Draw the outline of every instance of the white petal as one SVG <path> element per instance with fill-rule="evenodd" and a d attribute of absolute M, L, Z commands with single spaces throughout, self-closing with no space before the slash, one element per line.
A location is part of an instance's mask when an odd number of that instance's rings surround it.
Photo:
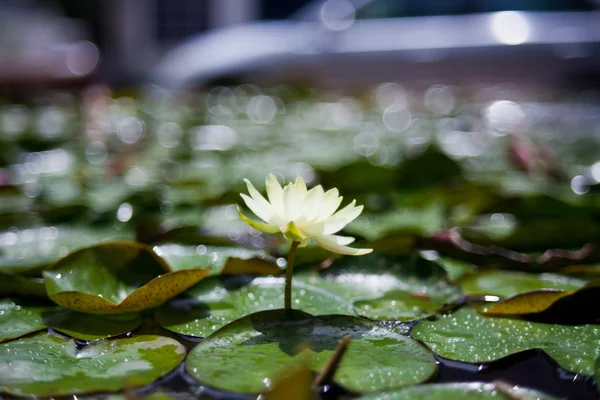
<path fill-rule="evenodd" d="M 372 249 L 358 249 L 345 246 L 343 243 L 347 243 L 348 238 L 340 236 L 332 235 L 326 235 L 322 236 L 314 237 L 317 244 L 325 249 L 339 254 L 350 255 L 363 255 L 372 252 Z"/>
<path fill-rule="evenodd" d="M 301 214 L 303 209 L 302 199 L 298 194 L 295 185 L 289 183 L 283 190 L 283 194 L 284 216 L 287 222 L 295 221 Z"/>
<path fill-rule="evenodd" d="M 305 183 L 302 178 L 298 177 L 295 181 L 294 185 L 296 189 L 297 194 L 303 198 L 307 195 L 307 188 Z"/>
<path fill-rule="evenodd" d="M 349 223 L 359 216 L 363 209 L 363 206 L 355 207 L 355 199 L 353 202 L 348 205 L 341 210 L 334 214 L 328 219 L 324 221 L 323 234 L 328 235 L 338 232 L 340 230 Z"/>
<path fill-rule="evenodd" d="M 319 185 L 309 190 L 304 202 L 304 210 L 305 222 L 309 222 L 317 219 L 320 213 L 322 205 L 324 201 L 324 191 L 321 185 Z"/>
<path fill-rule="evenodd" d="M 284 215 L 283 198 L 283 190 L 275 175 L 271 173 L 268 174 L 266 185 L 266 189 L 269 201 L 272 205 L 273 211 L 276 215 L 282 216 Z"/>
<path fill-rule="evenodd" d="M 324 196 L 323 203 L 321 206 L 321 210 L 319 216 L 319 220 L 322 220 L 331 216 L 338 208 L 342 201 L 343 197 L 339 196 L 339 191 L 334 188 L 326 192 Z"/>
<path fill-rule="evenodd" d="M 268 202 L 264 201 L 265 202 L 260 202 L 255 199 L 244 194 L 240 194 L 244 201 L 248 207 L 253 213 L 264 221 L 268 223 L 273 214 L 270 206 Z"/>

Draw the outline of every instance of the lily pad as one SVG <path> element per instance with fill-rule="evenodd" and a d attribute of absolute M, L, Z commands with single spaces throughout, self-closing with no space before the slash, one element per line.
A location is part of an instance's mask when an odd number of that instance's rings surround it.
<path fill-rule="evenodd" d="M 50 299 L 66 308 L 82 312 L 105 314 L 118 314 L 136 312 L 158 306 L 192 286 L 205 277 L 211 271 L 204 269 L 193 269 L 170 272 L 168 265 L 147 246 L 134 242 L 111 242 L 79 250 L 58 261 L 51 271 L 44 271 L 46 288 Z"/>
<path fill-rule="evenodd" d="M 9 299 L 4 299 L 0 301 L 0 342 L 2 342 L 20 337 L 30 333 L 44 329 L 48 326 L 43 322 L 42 314 L 48 310 L 57 309 L 57 307 L 35 307 L 18 304 Z"/>
<path fill-rule="evenodd" d="M 78 351 L 75 342 L 44 333 L 40 333 L 32 337 L 24 338 L 0 344 L 0 391 L 16 396 L 43 397 L 60 396 L 99 392 L 111 392 L 143 386 L 166 374 L 178 365 L 185 356 L 185 348 L 173 339 L 157 336 L 140 336 L 133 338 L 106 340 L 91 344 Z"/>
<path fill-rule="evenodd" d="M 600 278 L 588 283 L 581 288 L 569 291 L 563 290 L 554 290 L 544 289 L 526 292 L 509 297 L 482 309 L 485 314 L 494 315 L 522 315 L 554 310 L 554 316 L 557 317 L 560 312 L 567 312 L 566 319 L 575 319 L 582 316 L 581 314 L 587 314 L 585 319 L 592 320 L 595 318 L 600 318 L 600 311 L 596 306 L 596 300 L 600 294 Z"/>
<path fill-rule="evenodd" d="M 512 388 L 509 393 L 513 395 L 512 397 L 497 390 L 497 386 L 491 383 L 486 383 L 472 382 L 470 383 L 451 383 L 420 385 L 393 391 L 367 395 L 360 397 L 359 400 L 462 400 L 466 399 L 473 400 L 512 400 L 516 399 L 523 400 L 552 400 L 556 398 L 534 390 L 517 387 Z"/>
<path fill-rule="evenodd" d="M 542 349 L 566 370 L 585 375 L 592 375 L 594 361 L 600 354 L 600 325 L 580 325 L 576 326 L 538 323 L 528 321 L 479 315 L 473 308 L 464 307 L 451 314 L 446 315 L 434 321 L 421 320 L 412 330 L 412 336 L 422 341 L 435 352 L 441 356 L 455 360 L 474 363 L 480 363 L 494 361 L 515 353 L 531 349 Z"/>
<path fill-rule="evenodd" d="M 492 295 L 502 297 L 508 297 L 525 292 L 542 289 L 573 290 L 583 287 L 586 283 L 586 281 L 555 274 L 546 273 L 542 274 L 536 274 L 514 271 L 510 271 L 491 270 L 481 272 L 463 277 L 459 282 L 461 288 L 464 294 L 472 296 L 481 296 Z"/>
<path fill-rule="evenodd" d="M 211 270 L 210 275 L 220 274 L 229 275 L 251 274 L 260 275 L 278 275 L 282 272 L 273 258 L 265 256 L 264 251 L 258 250 L 252 250 L 241 247 L 234 248 L 230 247 L 221 247 L 200 245 L 198 246 L 185 246 L 174 244 L 167 244 L 165 245 L 156 246 L 152 249 L 169 264 L 172 270 L 203 268 Z"/>
<path fill-rule="evenodd" d="M 390 211 L 378 214 L 365 214 L 360 216 L 351 224 L 344 229 L 350 234 L 363 236 L 370 241 L 374 241 L 390 235 L 405 234 L 420 236 L 428 236 L 434 232 L 443 228 L 443 207 L 436 203 L 422 209 L 400 208 Z"/>
<path fill-rule="evenodd" d="M 185 363 L 187 372 L 202 383 L 224 390 L 248 393 L 260 393 L 269 389 L 270 383 L 283 370 L 293 367 L 302 359 L 309 359 L 311 369 L 318 372 L 325 366 L 342 337 L 348 335 L 352 340 L 334 377 L 334 381 L 347 389 L 358 392 L 378 391 L 420 383 L 428 379 L 437 369 L 432 355 L 416 341 L 388 330 L 371 322 L 354 317 L 335 315 L 314 317 L 298 311 L 274 310 L 252 314 L 231 323 L 215 332 L 191 351 Z"/>
<path fill-rule="evenodd" d="M 319 274 L 299 274 L 298 279 L 336 294 L 353 302 L 359 315 L 374 319 L 387 320 L 392 319 L 408 321 L 428 315 L 436 311 L 444 305 L 457 299 L 460 295 L 459 289 L 448 282 L 445 271 L 437 264 L 418 257 L 393 257 L 373 254 L 357 258 L 346 257 L 335 261 L 331 267 Z"/>
<path fill-rule="evenodd" d="M 21 296 L 44 298 L 48 297 L 43 279 L 23 276 L 15 274 L 10 274 L 0 273 L 0 295 L 1 297 L 14 295 Z"/>
<path fill-rule="evenodd" d="M 231 279 L 224 281 L 216 277 L 205 280 L 186 292 L 184 297 L 175 299 L 154 311 L 154 315 L 159 324 L 168 329 L 177 333 L 200 337 L 206 337 L 229 322 L 255 312 L 279 308 L 283 306 L 284 290 L 284 278 L 256 278 L 246 285 L 239 287 L 231 287 Z M 292 296 L 294 308 L 315 314 L 354 314 L 352 304 L 340 297 L 309 284 L 294 281 L 292 287 Z"/>
<path fill-rule="evenodd" d="M 54 306 L 32 305 L 22 301 L 15 301 L 8 299 L 0 300 L 0 342 L 20 337 L 33 332 L 45 329 L 49 327 L 57 331 L 78 339 L 91 341 L 119 335 L 132 331 L 141 325 L 142 321 L 141 317 L 134 315 L 120 316 L 111 318 L 88 314 L 80 313 Z"/>
<path fill-rule="evenodd" d="M 59 226 L 48 226 L 44 227 L 9 231 L 1 234 L 7 236 L 6 240 L 0 241 L 0 272 L 30 274 L 38 273 L 52 264 L 70 252 L 90 245 L 108 240 L 127 239 L 132 239 L 134 236 L 132 232 L 110 228 L 96 228 L 92 229 L 83 227 Z"/>
<path fill-rule="evenodd" d="M 142 319 L 139 315 L 107 316 L 105 317 L 97 315 L 81 313 L 66 309 L 56 309 L 46 311 L 42 313 L 43 322 L 48 326 L 59 332 L 78 339 L 90 341 L 102 339 L 120 335 L 133 331 L 142 324 Z"/>

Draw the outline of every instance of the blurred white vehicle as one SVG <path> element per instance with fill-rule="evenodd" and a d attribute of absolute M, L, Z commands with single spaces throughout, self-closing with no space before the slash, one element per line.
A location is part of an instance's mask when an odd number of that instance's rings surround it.
<path fill-rule="evenodd" d="M 158 65 L 155 76 L 158 82 L 174 88 L 202 86 L 225 82 L 248 81 L 261 83 L 274 82 L 308 82 L 326 85 L 352 85 L 391 80 L 417 82 L 443 79 L 455 83 L 502 81 L 549 84 L 569 83 L 577 79 L 588 85 L 600 75 L 600 13 L 594 0 L 328 0 L 314 2 L 288 20 L 254 23 L 216 30 L 190 38 L 167 53 Z"/>

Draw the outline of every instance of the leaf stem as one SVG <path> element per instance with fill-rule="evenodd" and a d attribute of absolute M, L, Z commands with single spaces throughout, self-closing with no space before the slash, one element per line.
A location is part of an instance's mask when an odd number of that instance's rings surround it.
<path fill-rule="evenodd" d="M 347 350 L 351 340 L 350 336 L 345 335 L 341 340 L 331 357 L 323 369 L 315 379 L 313 383 L 313 387 L 324 385 L 332 380 L 338 368 L 341 361 Z"/>
<path fill-rule="evenodd" d="M 287 265 L 286 269 L 285 290 L 285 309 L 290 311 L 291 307 L 291 300 L 292 278 L 296 250 L 300 242 L 296 241 L 293 241 L 288 255 Z"/>

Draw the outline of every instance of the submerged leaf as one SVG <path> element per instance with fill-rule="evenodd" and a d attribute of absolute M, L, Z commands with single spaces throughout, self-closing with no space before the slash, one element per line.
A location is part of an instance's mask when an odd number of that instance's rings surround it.
<path fill-rule="evenodd" d="M 260 393 L 268 389 L 272 380 L 280 374 L 281 370 L 297 365 L 299 358 L 310 360 L 311 370 L 320 371 L 331 357 L 341 338 L 348 335 L 352 340 L 334 376 L 335 382 L 352 391 L 363 392 L 383 390 L 424 382 L 436 371 L 436 365 L 430 352 L 413 340 L 372 323 L 355 317 L 336 315 L 314 317 L 298 311 L 274 310 L 252 314 L 231 323 L 217 331 L 193 349 L 186 360 L 186 371 L 202 383 L 224 390 L 248 393 Z"/>

